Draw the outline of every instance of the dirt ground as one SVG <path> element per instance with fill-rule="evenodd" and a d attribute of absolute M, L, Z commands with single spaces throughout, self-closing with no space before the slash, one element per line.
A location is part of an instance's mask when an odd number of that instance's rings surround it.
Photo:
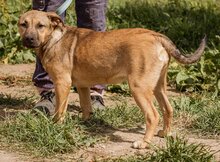
<path fill-rule="evenodd" d="M 76 161 L 76 159 L 80 159 L 84 161 L 90 161 L 95 157 L 99 158 L 102 157 L 116 157 L 124 155 L 129 155 L 143 153 L 150 151 L 146 149 L 141 150 L 137 150 L 130 147 L 133 141 L 142 138 L 144 133 L 144 128 L 139 128 L 134 130 L 109 130 L 110 135 L 112 140 L 110 140 L 106 143 L 98 144 L 91 148 L 84 150 L 79 150 L 79 152 L 75 154 L 68 154 L 50 159 L 43 159 L 35 158 L 31 156 L 21 152 L 16 152 L 9 149 L 5 149 L 5 147 L 0 146 L 0 162 L 24 162 L 43 161 L 47 162 L 66 161 Z M 8 65 L 0 64 L 0 93 L 6 94 L 12 96 L 37 96 L 37 92 L 35 88 L 30 81 L 32 74 L 34 70 L 34 64 L 28 64 Z M 194 135 L 187 134 L 187 139 L 191 142 L 202 143 L 211 147 L 214 152 L 220 150 L 220 139 L 203 139 L 198 137 Z M 152 142 L 159 146 L 164 144 L 164 139 L 155 136 Z M 107 93 L 104 98 L 107 106 L 114 103 L 111 100 L 111 94 Z M 78 96 L 75 92 L 70 94 L 71 101 L 78 102 Z M 7 112 L 12 110 L 2 107 L 0 102 L 0 116 Z M 217 161 L 220 161 L 220 151 L 215 156 Z M 168 92 L 170 96 L 180 94 L 170 91 Z M 17 84 L 17 82 L 27 81 L 28 79 L 29 83 L 23 84 Z M 135 103 L 131 97 L 127 97 L 128 102 Z M 2 80 L 7 81 L 9 84 L 3 84 Z M 174 128 L 174 132 L 178 132 L 177 128 Z M 21 110 L 13 110 L 13 112 Z"/>

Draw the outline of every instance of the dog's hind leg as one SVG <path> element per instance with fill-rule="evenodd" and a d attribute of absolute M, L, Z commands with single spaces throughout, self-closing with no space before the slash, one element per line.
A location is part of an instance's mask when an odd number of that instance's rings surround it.
<path fill-rule="evenodd" d="M 81 88 L 77 87 L 77 89 L 79 96 L 80 100 L 80 104 L 82 111 L 82 116 L 83 120 L 85 120 L 89 119 L 92 112 L 92 108 L 90 98 L 90 89 L 86 87 L 85 88 Z"/>
<path fill-rule="evenodd" d="M 158 132 L 158 136 L 162 137 L 171 135 L 171 124 L 173 116 L 173 109 L 168 99 L 166 92 L 166 84 L 167 70 L 167 66 L 166 66 L 162 69 L 161 74 L 161 75 L 158 82 L 154 92 L 156 98 L 162 111 L 163 115 L 163 122 L 164 120 L 163 130 L 161 130 Z"/>
<path fill-rule="evenodd" d="M 153 87 L 145 85 L 150 85 L 146 82 L 145 81 L 143 86 L 143 82 L 136 82 L 130 81 L 133 79 L 129 80 L 129 85 L 133 96 L 137 104 L 141 109 L 144 114 L 145 119 L 146 123 L 146 132 L 143 140 L 141 141 L 136 141 L 133 143 L 133 147 L 139 149 L 148 147 L 148 143 L 150 143 L 152 138 L 153 138 L 155 130 L 158 124 L 159 120 L 159 115 L 153 104 L 154 95 L 153 92 Z"/>

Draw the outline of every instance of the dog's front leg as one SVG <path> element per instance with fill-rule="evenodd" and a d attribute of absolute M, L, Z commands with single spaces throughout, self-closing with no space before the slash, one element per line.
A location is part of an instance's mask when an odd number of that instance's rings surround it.
<path fill-rule="evenodd" d="M 85 120 L 89 119 L 92 112 L 92 108 L 90 98 L 90 89 L 87 87 L 83 88 L 79 87 L 77 87 L 77 90 L 79 94 L 80 104 L 80 105 L 82 109 L 82 116 L 83 120 Z"/>
<path fill-rule="evenodd" d="M 55 87 L 56 103 L 56 107 L 54 119 L 55 122 L 59 122 L 59 123 L 63 121 L 65 117 L 66 109 L 67 111 L 68 100 L 68 96 L 70 91 L 71 85 L 71 83 L 64 80 L 61 80 L 57 82 L 54 82 Z"/>

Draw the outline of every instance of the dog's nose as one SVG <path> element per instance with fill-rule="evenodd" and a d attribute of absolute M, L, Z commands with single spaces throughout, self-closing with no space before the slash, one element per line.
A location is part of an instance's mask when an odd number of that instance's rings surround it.
<path fill-rule="evenodd" d="M 34 48 L 38 45 L 36 39 L 36 37 L 31 35 L 26 35 L 22 40 L 24 46 L 28 47 L 29 48 Z"/>
<path fill-rule="evenodd" d="M 27 36 L 25 39 L 26 42 L 33 43 L 34 42 L 34 38 L 30 36 Z"/>

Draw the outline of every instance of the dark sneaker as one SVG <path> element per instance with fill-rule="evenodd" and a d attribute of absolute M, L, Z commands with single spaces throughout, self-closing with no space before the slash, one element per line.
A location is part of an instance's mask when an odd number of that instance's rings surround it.
<path fill-rule="evenodd" d="M 45 114 L 50 116 L 54 115 L 55 111 L 55 93 L 51 91 L 45 91 L 41 93 L 41 100 L 38 102 L 37 102 L 32 111 L 33 112 L 35 112 L 39 111 L 45 113 Z"/>
<path fill-rule="evenodd" d="M 91 95 L 91 101 L 93 110 L 94 109 L 104 109 L 105 107 L 103 98 L 99 95 Z"/>

